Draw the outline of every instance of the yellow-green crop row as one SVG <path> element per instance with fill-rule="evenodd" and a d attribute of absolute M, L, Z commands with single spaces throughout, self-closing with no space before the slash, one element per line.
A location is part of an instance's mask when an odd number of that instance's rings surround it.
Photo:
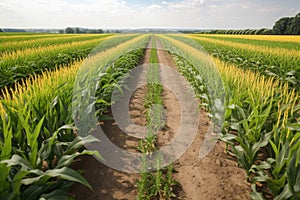
<path fill-rule="evenodd" d="M 59 66 L 68 64 L 85 57 L 96 47 L 103 41 L 109 37 L 109 35 L 98 36 L 95 40 L 94 35 L 90 40 L 84 37 L 78 38 L 83 41 L 75 41 L 68 43 L 57 44 L 48 46 L 38 46 L 39 42 L 33 43 L 37 45 L 36 47 L 21 49 L 10 52 L 6 52 L 0 55 L 0 69 L 2 73 L 0 75 L 0 88 L 7 86 L 12 86 L 14 82 L 27 77 L 28 76 L 35 73 L 40 73 L 44 70 L 52 70 Z"/>
<path fill-rule="evenodd" d="M 248 180 L 252 182 L 252 191 L 251 195 L 253 199 L 262 199 L 264 198 L 257 188 L 257 182 L 265 183 L 268 188 L 268 193 L 275 199 L 280 199 L 299 198 L 300 195 L 296 188 L 299 183 L 294 180 L 300 178 L 300 165 L 297 161 L 300 155 L 300 142 L 299 138 L 300 134 L 299 124 L 300 120 L 299 111 L 299 94 L 286 83 L 282 83 L 274 78 L 267 78 L 254 72 L 247 70 L 243 70 L 231 64 L 225 63 L 218 59 L 214 59 L 215 63 L 228 87 L 228 100 L 229 104 L 227 110 L 228 115 L 225 122 L 224 131 L 230 134 L 225 134 L 224 141 L 228 142 L 231 146 L 232 150 L 237 158 L 240 165 L 246 168 L 248 173 L 252 178 Z M 257 154 L 263 149 L 266 149 L 264 158 L 259 158 Z M 228 136 L 234 136 L 227 140 Z"/>
<path fill-rule="evenodd" d="M 290 36 L 284 36 L 287 38 L 291 38 L 291 40 L 285 41 L 269 40 L 265 40 L 258 38 L 255 36 L 254 35 L 246 37 L 247 38 L 240 37 L 236 36 L 238 37 L 230 36 L 232 37 L 226 37 L 221 34 L 219 35 L 212 34 L 210 35 L 205 35 L 207 34 L 199 35 L 195 34 L 193 35 L 188 35 L 191 36 L 196 37 L 211 38 L 216 39 L 220 41 L 225 41 L 229 42 L 238 43 L 249 45 L 249 44 L 260 47 L 266 47 L 278 49 L 278 48 L 282 49 L 291 50 L 299 50 L 299 44 L 296 37 Z"/>
<path fill-rule="evenodd" d="M 153 163 L 146 158 L 153 152 L 158 150 L 157 142 L 157 138 L 156 131 L 164 126 L 162 117 L 163 111 L 162 112 L 163 102 L 162 97 L 161 97 L 163 89 L 162 85 L 160 85 L 160 79 L 157 50 L 156 45 L 156 37 L 152 36 L 151 42 L 150 60 L 150 64 L 148 68 L 147 75 L 147 92 L 145 95 L 145 100 L 144 105 L 147 124 L 146 123 L 147 130 L 147 134 L 145 138 L 140 140 L 138 146 L 138 150 L 143 154 L 142 159 L 141 170 L 141 178 L 137 181 L 138 193 L 137 198 L 138 200 L 151 199 L 164 199 L 169 200 L 175 196 L 174 189 L 176 182 L 172 176 L 173 168 L 172 164 L 168 165 L 165 169 L 161 169 L 162 157 L 161 155 L 155 155 L 155 163 Z M 155 170 L 154 172 L 148 171 L 151 169 Z"/>
<path fill-rule="evenodd" d="M 30 34 L 26 33 L 22 34 L 8 33 L 0 33 L 0 39 L 13 38 L 24 38 L 39 37 L 57 37 L 57 35 L 55 34 L 38 34 L 40 33 L 34 34 Z M 70 36 L 72 34 L 65 34 L 66 37 Z"/>
<path fill-rule="evenodd" d="M 90 135 L 85 136 L 79 135 L 76 127 L 72 126 L 74 119 L 71 112 L 73 97 L 79 91 L 74 91 L 74 87 L 77 83 L 76 81 L 83 71 L 91 69 L 94 74 L 92 78 L 96 77 L 99 82 L 94 84 L 102 86 L 96 90 L 101 92 L 95 97 L 104 101 L 108 101 L 107 96 L 102 92 L 109 92 L 108 88 L 113 88 L 122 74 L 124 75 L 129 69 L 137 65 L 143 55 L 143 49 L 147 40 L 147 36 L 143 36 L 133 35 L 133 37 L 121 36 L 117 36 L 111 39 L 114 46 L 108 46 L 106 44 L 85 61 L 77 61 L 64 67 L 57 68 L 53 71 L 47 71 L 16 84 L 16 90 L 6 88 L 2 92 L 3 98 L 0 102 L 1 121 L 0 122 L 0 168 L 1 172 L 0 177 L 0 199 L 28 199 L 55 198 L 59 197 L 65 199 L 71 198 L 67 192 L 72 182 L 78 182 L 90 188 L 92 187 L 88 183 L 80 174 L 69 167 L 75 157 L 83 154 L 101 156 L 96 151 L 86 150 L 82 150 L 84 144 L 92 142 L 99 142 L 99 140 Z"/>
<path fill-rule="evenodd" d="M 279 127 L 279 123 L 282 118 L 283 122 L 280 124 L 284 127 L 288 122 L 288 118 L 294 114 L 294 108 L 298 100 L 298 93 L 286 83 L 282 83 L 278 80 L 260 75 L 259 74 L 249 70 L 244 70 L 234 65 L 230 64 L 224 62 L 219 59 L 215 58 L 214 61 L 219 71 L 222 75 L 224 81 L 230 88 L 230 93 L 236 93 L 238 97 L 243 97 L 243 95 L 257 95 L 263 98 L 267 99 L 271 99 L 276 97 L 277 95 L 278 101 L 277 105 L 278 107 L 276 126 Z M 284 111 L 280 111 L 280 107 L 285 107 Z M 239 101 L 242 103 L 243 98 Z"/>
<path fill-rule="evenodd" d="M 222 61 L 218 59 L 214 59 L 215 66 L 209 63 L 206 54 L 199 49 L 192 46 L 193 42 L 187 43 L 186 39 L 178 37 L 175 39 L 171 37 L 161 37 L 165 39 L 164 44 L 173 55 L 180 72 L 191 82 L 196 92 L 200 92 L 199 97 L 208 102 L 207 106 L 211 108 L 210 111 L 214 112 L 213 107 L 217 105 L 211 100 L 215 97 L 210 88 L 212 83 L 218 85 L 218 81 L 217 76 L 211 77 L 214 81 L 210 82 L 205 71 L 212 71 L 217 70 L 222 80 L 225 93 L 224 106 L 225 110 L 224 115 L 224 120 L 222 124 L 222 129 L 215 129 L 219 135 L 219 139 L 226 142 L 230 147 L 227 151 L 236 157 L 240 166 L 246 169 L 248 175 L 248 179 L 252 184 L 252 190 L 251 197 L 254 199 L 263 199 L 266 194 L 262 194 L 257 188 L 257 182 L 263 182 L 267 186 L 268 195 L 275 199 L 279 199 L 300 198 L 300 192 L 298 188 L 300 177 L 300 165 L 299 161 L 300 155 L 300 116 L 299 93 L 288 85 L 275 78 L 266 77 L 256 72 L 239 68 L 238 66 Z M 265 155 L 260 158 L 259 153 Z M 212 114 L 212 121 L 215 116 Z M 181 55 L 191 55 L 187 57 Z M 198 59 L 198 62 L 193 61 Z"/>
<path fill-rule="evenodd" d="M 48 37 L 44 38 L 44 37 L 36 39 L 31 40 L 17 41 L 11 40 L 13 41 L 5 42 L 1 43 L 0 50 L 0 55 L 4 53 L 4 52 L 8 53 L 19 50 L 18 51 L 31 48 L 36 48 L 44 46 L 49 46 L 67 43 L 80 42 L 86 41 L 99 38 L 103 38 L 108 36 L 110 36 L 106 34 L 98 35 L 76 35 L 78 34 L 70 36 L 67 37 L 63 35 L 58 35 L 54 37 Z"/>
<path fill-rule="evenodd" d="M 276 47 L 276 38 L 282 38 L 279 36 L 274 36 L 274 41 L 259 41 L 255 40 L 256 37 L 260 38 L 262 36 L 237 36 L 236 40 L 230 37 L 228 41 L 226 36 L 212 36 L 190 35 L 190 37 L 196 41 L 211 55 L 229 63 L 235 64 L 244 69 L 249 69 L 267 76 L 275 77 L 277 79 L 288 83 L 298 90 L 300 90 L 300 51 L 299 47 L 297 48 L 298 43 L 280 44 L 277 45 L 283 47 Z M 292 36 L 284 36 L 287 41 L 289 37 L 294 41 L 296 37 Z M 253 40 L 239 39 L 244 38 L 252 38 Z"/>
<path fill-rule="evenodd" d="M 263 40 L 267 41 L 282 42 L 287 42 L 300 43 L 300 36 L 294 36 L 288 35 L 290 36 L 282 35 L 239 35 L 221 34 L 202 34 L 200 35 L 207 36 L 215 36 L 227 38 L 239 38 L 253 40 Z"/>
<path fill-rule="evenodd" d="M 32 102 L 34 104 L 41 99 L 53 99 L 53 97 L 57 96 L 60 91 L 57 90 L 58 86 L 63 84 L 68 83 L 72 84 L 74 81 L 78 70 L 83 61 L 79 60 L 68 66 L 51 71 L 46 71 L 39 75 L 33 75 L 27 79 L 20 82 L 16 84 L 14 88 L 9 88 L 5 87 L 2 91 L 2 97 L 5 102 L 10 102 L 17 105 L 23 105 L 25 99 L 30 99 Z M 3 109 L 1 113 L 5 113 Z M 72 85 L 69 86 L 72 87 Z"/>
<path fill-rule="evenodd" d="M 136 37 L 125 43 L 120 43 L 117 47 L 105 50 L 92 56 L 85 60 L 84 65 L 82 60 L 79 60 L 70 65 L 70 64 L 64 67 L 57 68 L 53 71 L 45 71 L 40 75 L 33 75 L 27 79 L 15 84 L 15 88 L 4 87 L 2 90 L 2 101 L 9 102 L 20 105 L 24 104 L 24 99 L 30 99 L 37 104 L 40 98 L 44 99 L 45 98 L 50 99 L 57 94 L 58 91 L 55 89 L 64 83 L 69 82 L 73 84 L 79 69 L 81 65 L 90 67 L 94 66 L 93 70 L 95 70 L 97 65 L 105 66 L 110 61 L 118 55 L 120 55 L 132 46 L 142 39 L 149 36 L 145 35 L 145 36 Z M 124 34 L 123 36 L 119 36 L 120 38 L 129 36 Z M 85 70 L 83 66 L 81 70 Z M 40 97 L 41 93 L 43 97 Z"/>
<path fill-rule="evenodd" d="M 245 50 L 247 50 L 257 52 L 268 55 L 270 54 L 275 56 L 278 57 L 296 57 L 294 58 L 300 57 L 300 49 L 298 50 L 290 50 L 283 48 L 272 48 L 259 46 L 255 45 L 239 43 L 234 42 L 224 41 L 212 38 L 201 37 L 197 36 L 190 36 L 191 38 L 199 41 L 203 41 L 229 47 L 234 48 Z"/>
<path fill-rule="evenodd" d="M 92 40 L 84 41 L 80 41 L 69 43 L 64 44 L 60 44 L 53 46 L 43 46 L 34 48 L 30 48 L 22 50 L 18 50 L 14 52 L 3 53 L 0 58 L 4 63 L 7 62 L 10 64 L 16 64 L 18 60 L 27 60 L 24 58 L 32 57 L 36 55 L 43 56 L 43 54 L 48 54 L 56 51 L 60 51 L 62 52 L 67 49 L 69 49 L 75 47 L 85 47 L 86 44 L 88 46 L 94 44 L 98 44 L 105 38 L 97 38 Z"/>

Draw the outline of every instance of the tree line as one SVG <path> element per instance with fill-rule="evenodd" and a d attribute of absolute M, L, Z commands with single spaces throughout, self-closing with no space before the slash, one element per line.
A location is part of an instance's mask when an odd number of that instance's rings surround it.
<path fill-rule="evenodd" d="M 300 13 L 299 13 L 294 17 L 284 17 L 275 22 L 275 24 L 273 27 L 273 33 L 276 34 L 294 35 L 299 35 L 300 33 Z"/>
<path fill-rule="evenodd" d="M 251 29 L 231 30 L 216 30 L 202 31 L 198 33 L 215 34 L 240 34 L 259 35 L 300 35 L 300 13 L 299 13 L 294 17 L 283 17 L 276 21 L 272 29 L 265 28 L 259 29 Z"/>
<path fill-rule="evenodd" d="M 84 33 L 92 33 L 97 34 L 97 33 L 99 34 L 104 33 L 103 29 L 85 29 L 76 27 L 76 28 L 67 27 L 65 30 L 61 30 L 58 32 L 63 33 L 71 34 L 75 33 L 73 34 Z"/>

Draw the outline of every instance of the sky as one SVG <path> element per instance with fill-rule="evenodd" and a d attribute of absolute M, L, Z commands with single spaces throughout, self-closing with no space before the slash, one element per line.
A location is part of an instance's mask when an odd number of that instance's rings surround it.
<path fill-rule="evenodd" d="M 105 29 L 110 28 L 185 28 L 214 29 L 234 29 L 257 28 L 272 28 L 276 20 L 285 16 L 294 16 L 300 12 L 300 0 L 149 0 L 145 1 L 137 0 L 0 0 L 0 28 L 63 28 L 68 27 L 101 28 Z"/>

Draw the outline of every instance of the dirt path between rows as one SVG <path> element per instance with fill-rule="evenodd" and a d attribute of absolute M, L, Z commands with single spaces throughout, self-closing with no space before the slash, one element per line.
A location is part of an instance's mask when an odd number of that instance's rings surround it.
<path fill-rule="evenodd" d="M 198 131 L 192 143 L 185 153 L 177 160 L 173 164 L 175 170 L 174 177 L 179 182 L 179 186 L 176 191 L 177 197 L 173 199 L 195 200 L 208 199 L 208 200 L 223 199 L 233 200 L 242 199 L 250 199 L 249 195 L 250 189 L 249 185 L 247 184 L 244 170 L 238 167 L 235 160 L 224 152 L 225 145 L 219 141 L 213 150 L 203 159 L 199 159 L 199 150 L 210 123 L 206 113 L 200 109 L 200 114 Z M 136 199 L 137 193 L 136 181 L 139 177 L 139 174 L 126 173 L 118 171 L 104 165 L 93 157 L 89 156 L 83 156 L 74 163 L 73 169 L 84 169 L 85 173 L 83 175 L 93 187 L 94 192 L 79 184 L 74 184 L 71 190 L 71 194 L 79 200 L 83 199 L 88 200 L 132 200 Z M 158 134 L 158 143 L 160 147 L 171 142 L 180 127 L 181 119 L 181 108 L 176 95 L 168 89 L 164 88 L 162 95 L 167 118 L 165 126 Z M 138 139 L 123 133 L 113 119 L 102 123 L 101 127 L 111 141 L 120 147 L 129 151 L 136 151 Z M 144 127 L 146 123 L 144 112 L 144 99 L 147 89 L 145 86 L 137 89 L 132 98 L 129 107 L 129 112 L 133 122 Z M 167 82 L 176 86 L 180 85 L 182 90 L 190 90 L 188 85 L 182 85 L 182 80 L 176 80 L 169 71 L 161 66 L 160 73 L 160 78 L 163 85 Z M 164 65 L 176 68 L 171 57 L 166 51 L 158 50 L 159 62 Z M 148 64 L 150 59 L 150 47 L 146 51 L 143 64 Z M 141 74 L 141 77 L 146 76 L 147 70 Z M 157 41 L 158 47 L 160 47 L 159 41 Z"/>
<path fill-rule="evenodd" d="M 103 164 L 93 157 L 91 156 L 83 156 L 75 162 L 73 166 L 74 169 L 84 169 L 84 177 L 91 185 L 94 191 L 93 191 L 82 185 L 75 183 L 71 189 L 71 195 L 77 200 L 132 200 L 136 199 L 137 191 L 136 181 L 140 177 L 139 174 L 122 172 L 111 168 Z M 114 120 L 108 120 L 101 123 L 101 128 L 108 138 L 116 145 L 121 148 L 131 152 L 137 152 L 138 143 L 138 139 L 125 134 L 118 126 Z M 146 86 L 140 87 L 134 92 L 129 105 L 129 114 L 133 122 L 138 125 L 142 126 L 146 126 L 146 121 L 144 103 L 147 90 Z M 141 64 L 149 64 L 150 60 L 151 49 L 150 47 L 146 49 L 144 58 Z M 146 79 L 147 73 L 147 69 L 145 68 L 140 75 L 140 79 Z M 111 109 L 106 115 L 112 116 Z M 149 44 L 151 44 L 150 40 Z"/>
<path fill-rule="evenodd" d="M 175 179 L 179 182 L 182 188 L 179 199 L 192 200 L 211 200 L 226 199 L 231 200 L 250 199 L 249 194 L 251 190 L 249 184 L 246 183 L 246 176 L 245 171 L 237 166 L 237 162 L 230 156 L 224 153 L 225 144 L 221 142 L 218 142 L 212 151 L 204 158 L 200 159 L 199 154 L 199 150 L 206 134 L 210 123 L 209 119 L 204 111 L 200 109 L 200 115 L 198 132 L 192 144 L 182 156 L 173 164 L 176 172 L 174 175 Z M 170 96 L 169 91 L 165 90 L 163 94 L 164 103 L 166 108 L 170 107 L 173 113 L 180 110 L 174 97 Z M 176 68 L 176 67 L 170 55 L 165 50 L 158 50 L 159 63 Z M 180 116 L 174 115 L 174 119 L 170 121 L 169 128 L 177 127 L 180 120 Z M 168 77 L 170 73 L 165 70 L 161 70 L 161 77 L 172 79 L 175 77 Z M 174 81 L 175 84 L 181 84 L 181 81 Z M 159 41 L 158 42 L 158 48 L 161 48 Z M 189 86 L 186 86 L 186 90 L 189 90 Z"/>

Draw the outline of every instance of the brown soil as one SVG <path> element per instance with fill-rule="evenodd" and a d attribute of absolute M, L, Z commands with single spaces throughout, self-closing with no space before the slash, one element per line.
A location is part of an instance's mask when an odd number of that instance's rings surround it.
<path fill-rule="evenodd" d="M 193 200 L 220 199 L 236 200 L 241 199 L 250 199 L 249 193 L 251 190 L 249 184 L 246 183 L 246 176 L 245 171 L 237 166 L 237 162 L 230 156 L 224 153 L 225 144 L 221 142 L 218 142 L 212 151 L 204 158 L 200 159 L 199 154 L 199 150 L 209 126 L 209 119 L 204 111 L 200 109 L 200 116 L 198 133 L 192 144 L 186 152 L 173 164 L 176 172 L 174 175 L 175 179 L 179 182 L 183 190 L 180 195 L 179 199 Z M 166 51 L 158 50 L 159 62 L 162 64 L 176 68 L 171 57 Z M 168 101 L 164 101 L 165 107 L 173 107 L 174 110 L 180 110 Z M 180 118 L 174 120 L 171 127 L 175 127 Z M 168 74 L 161 73 L 161 76 L 168 76 Z M 166 97 L 165 93 L 162 97 Z"/>
<path fill-rule="evenodd" d="M 174 199 L 194 200 L 209 199 L 226 199 L 230 200 L 239 199 L 249 199 L 250 186 L 246 182 L 246 176 L 244 170 L 238 167 L 236 161 L 230 156 L 224 153 L 225 145 L 219 141 L 212 151 L 204 158 L 200 159 L 199 154 L 199 150 L 210 123 L 206 113 L 200 109 L 200 115 L 198 132 L 193 142 L 186 152 L 172 165 L 175 169 L 174 177 L 179 183 L 176 193 L 179 195 Z M 117 171 L 103 165 L 93 157 L 83 156 L 74 164 L 74 169 L 84 169 L 85 173 L 83 175 L 93 187 L 94 191 L 91 191 L 87 188 L 78 184 L 74 184 L 71 191 L 72 195 L 77 197 L 74 199 L 97 200 L 109 200 L 113 199 L 120 200 L 134 200 L 137 194 L 136 181 L 140 176 L 137 174 L 129 174 Z M 158 134 L 158 141 L 159 145 L 163 145 L 169 142 L 173 138 L 179 127 L 180 117 L 180 106 L 175 95 L 167 89 L 164 89 L 162 96 L 167 116 L 166 125 Z M 105 133 L 109 133 L 109 137 L 112 142 L 125 149 L 136 151 L 137 140 L 123 133 L 114 122 L 115 121 L 111 120 L 103 123 L 102 127 Z M 136 124 L 145 125 L 144 106 L 143 108 L 146 87 L 142 87 L 137 90 L 131 100 L 130 107 L 130 114 Z M 162 50 L 158 50 L 159 63 L 176 68 L 171 57 L 168 53 Z M 160 75 L 162 80 L 172 79 L 168 75 L 167 71 L 161 70 Z M 149 59 L 150 51 L 146 51 L 144 63 L 148 63 Z"/>
<path fill-rule="evenodd" d="M 94 191 L 92 191 L 86 187 L 77 183 L 72 186 L 71 191 L 72 196 L 74 196 L 76 200 L 113 200 L 111 199 L 120 200 L 132 200 L 136 198 L 137 192 L 136 182 L 140 175 L 137 174 L 121 172 L 113 169 L 101 163 L 95 158 L 91 156 L 83 156 L 73 164 L 73 169 L 84 169 L 84 177 L 91 185 Z M 108 120 L 101 123 L 101 128 L 109 139 L 118 146 L 129 151 L 137 151 L 138 139 L 123 133 L 115 122 L 114 120 Z M 144 114 L 145 111 L 144 106 L 145 96 L 147 89 L 144 85 L 135 91 L 130 101 L 129 110 L 132 121 L 136 124 L 144 126 L 146 125 L 146 118 Z M 149 63 L 150 59 L 150 48 L 148 48 L 145 53 L 143 64 Z M 141 76 L 146 76 L 147 72 L 146 70 Z M 111 110 L 107 115 L 112 115 Z"/>

